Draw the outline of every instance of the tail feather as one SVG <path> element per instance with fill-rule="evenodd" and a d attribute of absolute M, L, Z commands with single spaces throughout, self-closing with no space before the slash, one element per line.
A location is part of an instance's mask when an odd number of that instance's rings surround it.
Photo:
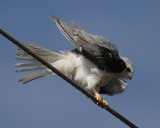
<path fill-rule="evenodd" d="M 33 80 L 44 77 L 45 76 L 51 75 L 53 73 L 48 71 L 46 72 L 38 72 L 30 74 L 25 76 L 20 79 L 19 78 L 19 82 L 23 82 L 21 83 L 25 84 Z"/>
<path fill-rule="evenodd" d="M 32 44 L 30 44 L 29 43 L 24 45 L 27 47 L 36 54 L 41 57 L 45 60 L 52 63 L 53 62 L 63 58 L 65 57 L 63 55 L 49 50 Z M 29 55 L 24 51 L 22 49 L 18 49 L 18 51 L 16 55 L 17 55 L 16 58 L 16 59 L 23 60 L 35 60 L 34 58 Z"/>
<path fill-rule="evenodd" d="M 25 67 L 17 69 L 16 72 L 21 72 L 28 71 L 39 70 L 46 69 L 46 67 L 44 66 L 39 65 L 41 66 L 35 66 L 29 67 Z"/>
<path fill-rule="evenodd" d="M 27 75 L 23 77 L 19 80 L 19 82 L 26 83 L 27 83 L 33 80 L 46 76 L 53 74 L 53 72 L 52 72 L 39 62 L 36 60 L 31 56 L 21 49 L 18 49 L 16 56 L 16 60 L 17 59 L 21 61 L 25 61 L 24 62 L 15 64 L 15 65 L 17 68 L 16 72 L 30 71 L 34 71 L 39 70 L 42 72 L 38 72 Z M 59 60 L 64 58 L 65 55 L 57 53 L 51 51 L 40 47 L 32 44 L 25 44 L 25 46 L 29 48 L 32 51 L 42 58 L 46 61 L 50 63 L 53 63 Z"/>
<path fill-rule="evenodd" d="M 34 60 L 34 58 L 28 55 L 29 56 L 24 56 L 20 55 L 22 56 L 16 56 L 16 59 L 19 60 L 30 60 L 28 61 L 33 60 Z"/>
<path fill-rule="evenodd" d="M 35 66 L 39 64 L 40 66 L 40 63 L 38 61 L 37 63 L 35 62 L 36 63 L 31 62 L 28 62 L 24 63 L 18 63 L 14 65 L 17 67 L 28 67 Z"/>

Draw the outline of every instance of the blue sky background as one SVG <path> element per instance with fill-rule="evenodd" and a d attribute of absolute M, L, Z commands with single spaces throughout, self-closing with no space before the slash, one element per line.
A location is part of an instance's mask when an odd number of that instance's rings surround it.
<path fill-rule="evenodd" d="M 0 27 L 1 27 L 20 41 L 25 42 L 32 42 L 51 50 L 57 51 L 61 50 L 72 49 L 73 47 L 63 36 L 50 18 L 51 15 L 56 15 L 69 22 L 74 21 L 90 33 L 101 35 L 107 38 L 115 44 L 116 44 L 121 54 L 129 57 L 134 63 L 136 67 L 135 73 L 133 79 L 129 81 L 129 85 L 125 93 L 111 97 L 109 96 L 102 96 L 107 100 L 108 100 L 111 106 L 127 118 L 136 124 L 140 127 L 148 128 L 155 127 L 160 127 L 160 99 L 160 91 L 160 77 L 159 73 L 160 69 L 160 43 L 159 39 L 160 35 L 160 0 L 104 0 L 93 0 L 95 1 L 87 0 L 68 0 L 64 1 L 60 0 L 45 0 L 41 1 L 25 0 L 1 0 L 0 5 Z M 0 128 L 60 128 L 67 127 L 86 128 L 90 127 L 95 128 L 99 127 L 104 128 L 123 128 L 128 127 L 121 122 L 109 113 L 93 104 L 91 101 L 78 91 L 60 78 L 51 76 L 34 81 L 25 85 L 18 83 L 18 79 L 27 73 L 17 73 L 16 74 L 14 64 L 18 62 L 15 59 L 15 55 L 17 47 L 0 35 L 0 56 L 1 60 L 0 73 Z"/>

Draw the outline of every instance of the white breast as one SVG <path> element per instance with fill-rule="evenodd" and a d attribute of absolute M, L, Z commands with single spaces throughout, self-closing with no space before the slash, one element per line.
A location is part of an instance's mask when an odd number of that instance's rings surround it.
<path fill-rule="evenodd" d="M 112 78 L 113 75 L 112 74 L 107 72 L 104 70 L 99 69 L 97 66 L 84 57 L 83 56 L 79 56 L 79 57 L 75 59 L 78 60 L 73 62 L 78 63 L 74 65 L 76 65 L 74 75 L 74 80 L 78 82 L 83 86 L 87 86 L 87 80 L 90 76 L 91 77 L 94 79 L 98 80 L 98 87 L 104 86 L 105 85 L 109 83 Z"/>

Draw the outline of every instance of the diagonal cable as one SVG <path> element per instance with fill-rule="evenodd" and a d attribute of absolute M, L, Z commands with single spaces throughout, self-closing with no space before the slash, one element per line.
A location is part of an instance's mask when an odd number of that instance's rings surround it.
<path fill-rule="evenodd" d="M 74 87 L 80 91 L 93 101 L 95 103 L 97 103 L 98 102 L 96 98 L 91 94 L 89 93 L 76 83 L 63 74 L 55 68 L 50 64 L 43 59 L 37 55 L 23 44 L 10 35 L 4 31 L 5 30 L 0 29 L 0 34 L 1 34 L 6 38 L 16 45 L 30 55 L 35 59 L 41 63 L 49 69 L 53 71 L 55 73 L 60 77 L 66 81 Z M 106 110 L 112 114 L 127 125 L 131 128 L 138 128 L 138 126 L 137 126 L 127 119 L 120 114 L 116 111 L 113 109 L 108 105 L 103 104 L 103 102 L 99 102 L 99 104 L 98 105 Z"/>

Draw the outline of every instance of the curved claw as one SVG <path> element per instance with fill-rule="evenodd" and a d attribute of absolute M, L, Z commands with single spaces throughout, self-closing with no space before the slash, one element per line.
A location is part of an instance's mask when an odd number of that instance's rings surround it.
<path fill-rule="evenodd" d="M 102 104 L 104 104 L 106 106 L 110 105 L 109 104 L 107 101 L 103 100 L 99 94 L 100 93 L 94 92 L 94 95 L 97 101 L 96 103 L 97 105 Z"/>

